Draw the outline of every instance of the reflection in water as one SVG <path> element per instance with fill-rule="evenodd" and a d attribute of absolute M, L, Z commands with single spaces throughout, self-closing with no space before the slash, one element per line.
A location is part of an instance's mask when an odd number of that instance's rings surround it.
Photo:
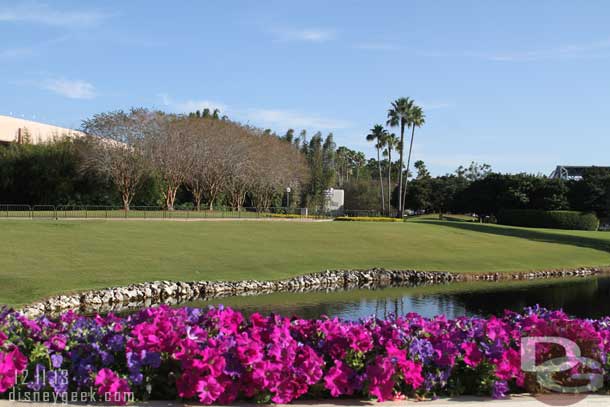
<path fill-rule="evenodd" d="M 352 319 L 374 315 L 381 317 L 391 314 L 405 314 L 409 312 L 415 312 L 427 317 L 442 314 L 452 317 L 467 315 L 500 315 L 505 309 L 520 311 L 525 307 L 537 304 L 551 309 L 562 309 L 572 316 L 594 318 L 610 315 L 610 276 L 526 282 L 471 282 L 412 288 L 389 288 L 377 290 L 356 290 L 344 292 L 316 293 L 286 293 L 267 295 L 256 297 L 235 297 L 195 303 L 189 305 L 204 306 L 210 304 L 224 304 L 249 314 L 256 312 L 267 314 L 274 312 L 289 316 L 295 315 L 306 318 L 316 318 L 323 315 Z"/>

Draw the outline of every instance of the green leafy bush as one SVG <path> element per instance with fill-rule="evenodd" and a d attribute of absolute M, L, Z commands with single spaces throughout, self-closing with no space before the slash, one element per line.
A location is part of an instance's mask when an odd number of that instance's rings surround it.
<path fill-rule="evenodd" d="M 335 221 L 348 221 L 369 222 L 403 222 L 403 220 L 399 218 L 383 217 L 355 217 L 341 216 L 343 217 L 339 217 L 335 218 Z"/>
<path fill-rule="evenodd" d="M 599 220 L 595 214 L 575 211 L 551 211 L 520 209 L 515 209 L 511 210 L 501 210 L 498 214 L 498 223 L 506 225 L 543 228 L 578 230 L 597 230 L 599 226 Z"/>

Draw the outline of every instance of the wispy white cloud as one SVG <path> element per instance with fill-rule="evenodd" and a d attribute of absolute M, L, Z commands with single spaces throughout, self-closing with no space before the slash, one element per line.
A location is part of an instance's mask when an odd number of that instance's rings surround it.
<path fill-rule="evenodd" d="M 282 109 L 244 108 L 233 107 L 221 102 L 205 99 L 199 99 L 177 100 L 166 93 L 162 93 L 158 95 L 164 108 L 170 111 L 178 113 L 188 113 L 207 108 L 211 110 L 219 109 L 222 114 L 226 114 L 233 119 L 245 121 L 260 127 L 268 127 L 278 131 L 282 131 L 291 128 L 301 128 L 327 130 L 347 128 L 353 126 L 350 122 L 343 120 L 324 117 L 314 114 L 308 114 L 294 110 Z"/>
<path fill-rule="evenodd" d="M 33 1 L 15 4 L 0 6 L 0 22 L 32 23 L 63 27 L 86 26 L 95 25 L 110 16 L 109 14 L 96 10 L 61 10 L 50 6 L 46 4 Z"/>
<path fill-rule="evenodd" d="M 328 41 L 334 39 L 336 35 L 335 31 L 330 29 L 316 28 L 305 28 L 303 29 L 275 29 L 271 31 L 276 37 L 277 40 L 282 41 L 292 41 L 315 42 L 319 43 Z"/>
<path fill-rule="evenodd" d="M 60 78 L 61 79 L 48 79 L 41 82 L 41 88 L 48 90 L 65 97 L 73 99 L 92 99 L 96 96 L 95 87 L 91 83 L 81 80 L 72 80 Z"/>
<path fill-rule="evenodd" d="M 571 44 L 528 50 L 499 52 L 501 51 L 491 51 L 453 50 L 449 51 L 441 50 L 413 50 L 412 52 L 419 57 L 436 58 L 464 58 L 484 60 L 500 62 L 522 62 L 544 60 L 577 59 L 588 59 L 610 57 L 610 38 L 585 43 Z"/>
<path fill-rule="evenodd" d="M 47 49 L 51 46 L 65 41 L 70 37 L 68 35 L 64 35 L 59 37 L 46 40 L 39 43 L 16 47 L 8 48 L 0 50 L 0 59 L 9 59 L 22 57 L 26 57 L 34 55 L 38 53 L 43 49 Z"/>
<path fill-rule="evenodd" d="M 208 100 L 198 99 L 180 100 L 175 100 L 166 93 L 159 94 L 159 95 L 165 108 L 177 113 L 187 113 L 194 112 L 198 110 L 202 111 L 207 108 L 211 111 L 217 109 L 224 113 L 227 111 L 227 105 L 219 102 Z"/>
<path fill-rule="evenodd" d="M 364 50 L 381 51 L 390 51 L 397 50 L 401 49 L 401 46 L 397 44 L 389 42 L 362 42 L 354 44 L 353 48 L 358 49 Z"/>
<path fill-rule="evenodd" d="M 24 56 L 28 56 L 33 54 L 33 50 L 30 48 L 24 47 L 20 47 L 22 48 L 10 48 L 2 50 L 0 50 L 0 59 L 11 58 L 15 58 Z"/>
<path fill-rule="evenodd" d="M 246 118 L 253 122 L 266 127 L 274 127 L 279 129 L 298 128 L 321 129 L 330 130 L 347 128 L 352 125 L 348 122 L 343 120 L 327 118 L 316 115 L 312 115 L 290 110 L 276 109 L 251 109 L 246 112 Z"/>
<path fill-rule="evenodd" d="M 489 56 L 489 59 L 495 61 L 530 61 L 548 59 L 590 58 L 600 56 L 599 52 L 610 49 L 610 38 L 600 41 L 594 41 L 589 43 L 573 44 L 552 48 L 518 52 L 499 53 Z"/>

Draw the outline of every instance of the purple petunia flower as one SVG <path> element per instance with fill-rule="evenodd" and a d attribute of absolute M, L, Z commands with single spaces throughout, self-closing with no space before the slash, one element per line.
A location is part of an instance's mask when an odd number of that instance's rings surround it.
<path fill-rule="evenodd" d="M 56 369 L 60 369 L 63 362 L 63 357 L 61 354 L 57 353 L 54 353 L 50 356 L 52 367 Z"/>
<path fill-rule="evenodd" d="M 123 335 L 117 334 L 111 337 L 108 341 L 108 346 L 112 351 L 117 352 L 122 351 L 120 350 L 124 349 L 125 343 L 125 339 Z"/>
<path fill-rule="evenodd" d="M 53 389 L 56 394 L 63 394 L 67 391 L 69 382 L 68 377 L 68 371 L 64 370 L 53 370 L 48 372 L 48 383 Z"/>
<path fill-rule="evenodd" d="M 506 381 L 502 380 L 498 380 L 500 381 L 495 381 L 493 385 L 492 386 L 492 397 L 495 399 L 500 399 L 505 397 L 509 390 L 509 387 Z"/>
<path fill-rule="evenodd" d="M 434 354 L 434 348 L 431 342 L 426 339 L 422 339 L 414 338 L 409 347 L 409 353 L 412 357 L 416 357 L 420 360 L 425 364 L 431 360 Z"/>

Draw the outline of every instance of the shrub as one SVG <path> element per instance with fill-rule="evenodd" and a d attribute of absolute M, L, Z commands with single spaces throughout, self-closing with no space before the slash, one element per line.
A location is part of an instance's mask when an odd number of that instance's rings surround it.
<path fill-rule="evenodd" d="M 403 222 L 403 220 L 399 218 L 385 217 L 356 217 L 340 216 L 342 217 L 337 217 L 336 216 L 335 221 L 350 221 L 355 222 L 353 221 L 360 222 Z"/>
<path fill-rule="evenodd" d="M 576 230 L 597 230 L 599 226 L 599 220 L 595 214 L 575 211 L 548 211 L 536 210 L 519 209 L 515 210 L 501 210 L 498 215 L 498 223 L 506 225 L 543 228 Z"/>
<path fill-rule="evenodd" d="M 302 218 L 308 218 L 309 216 L 302 215 L 298 214 L 288 214 L 276 213 L 273 213 L 269 214 L 264 214 L 260 216 L 268 216 L 274 218 L 297 219 Z"/>
<path fill-rule="evenodd" d="M 520 352 L 522 336 L 560 336 L 578 344 L 584 357 L 600 361 L 607 353 L 606 339 L 610 336 L 609 319 L 591 320 L 572 319 L 562 312 L 531 308 L 522 313 L 506 312 L 500 317 L 463 317 L 451 320 L 442 315 L 429 319 L 413 313 L 381 319 L 369 318 L 358 321 L 348 321 L 323 317 L 316 319 L 286 318 L 279 315 L 263 316 L 255 313 L 247 319 L 240 313 L 225 307 L 203 309 L 162 306 L 144 309 L 131 316 L 79 316 L 71 311 L 54 320 L 46 317 L 31 319 L 12 311 L 0 311 L 0 396 L 15 388 L 16 394 L 32 397 L 65 397 L 71 392 L 92 388 L 100 395 L 109 395 L 115 404 L 123 404 L 128 400 L 196 399 L 203 404 L 232 404 L 239 398 L 254 402 L 288 403 L 302 397 L 315 398 L 349 396 L 392 400 L 406 397 L 431 398 L 442 395 L 492 395 L 498 399 L 510 392 L 537 391 L 535 376 L 521 369 Z M 541 346 L 536 349 L 535 360 L 546 361 L 561 356 L 555 348 Z M 582 375 L 590 371 L 586 364 L 580 363 L 569 372 Z M 608 375 L 609 366 L 600 364 L 601 374 Z"/>

